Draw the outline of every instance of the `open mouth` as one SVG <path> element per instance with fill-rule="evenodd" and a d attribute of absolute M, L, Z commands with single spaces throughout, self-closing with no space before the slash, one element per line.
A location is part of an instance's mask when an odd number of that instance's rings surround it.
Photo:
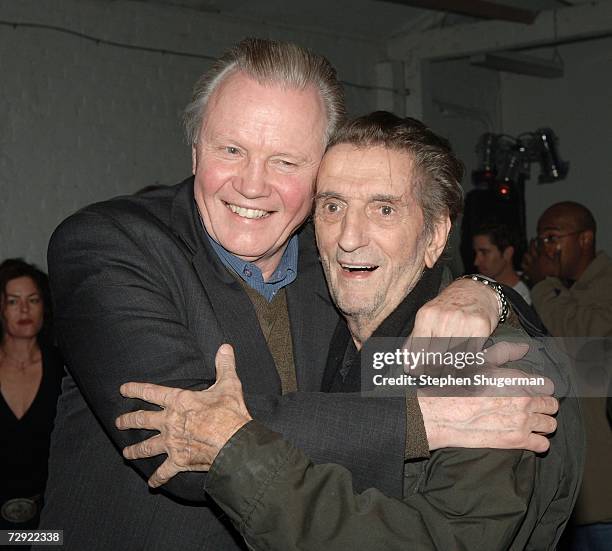
<path fill-rule="evenodd" d="M 259 209 L 255 209 L 242 207 L 231 203 L 223 202 L 228 209 L 235 214 L 243 218 L 250 219 L 259 219 L 264 218 L 270 216 L 272 211 L 268 211 Z"/>
<path fill-rule="evenodd" d="M 343 270 L 351 273 L 356 272 L 372 272 L 376 270 L 379 266 L 378 265 L 358 264 L 344 264 L 340 263 Z"/>

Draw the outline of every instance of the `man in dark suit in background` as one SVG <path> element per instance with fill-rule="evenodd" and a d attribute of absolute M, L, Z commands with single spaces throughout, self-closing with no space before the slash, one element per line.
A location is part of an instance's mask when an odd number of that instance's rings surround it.
<path fill-rule="evenodd" d="M 145 438 L 150 432 L 120 433 L 113 424 L 118 414 L 139 407 L 122 399 L 117 390 L 123 382 L 141 380 L 186 389 L 204 389 L 215 381 L 214 356 L 222 342 L 233 343 L 249 410 L 257 418 L 306 452 L 316 462 L 337 462 L 350 470 L 357 488 L 376 487 L 392 496 L 401 497 L 404 458 L 427 456 L 429 450 L 446 445 L 547 448 L 546 437 L 531 432 L 539 427 L 541 400 L 518 399 L 504 410 L 476 411 L 472 402 L 451 412 L 434 399 L 400 398 L 365 403 L 358 395 L 320 393 L 326 353 L 338 315 L 331 303 L 319 263 L 310 225 L 301 226 L 310 213 L 314 181 L 327 141 L 344 114 L 341 89 L 332 66 L 323 58 L 293 45 L 248 39 L 226 54 L 198 83 L 186 116 L 186 127 L 192 144 L 194 177 L 171 188 L 90 206 L 66 220 L 53 235 L 49 249 L 49 266 L 61 343 L 69 371 L 58 409 L 42 528 L 63 528 L 66 549 L 222 550 L 243 548 L 243 540 L 205 494 L 205 474 L 181 473 L 160 492 L 150 492 L 144 481 L 161 463 L 156 457 L 126 465 L 118 449 Z M 418 315 L 415 334 L 478 336 L 489 335 L 498 321 L 498 296 L 476 282 L 457 282 Z M 501 427 L 502 417 L 512 425 L 503 438 L 490 428 Z M 528 415 L 514 416 L 517 406 Z"/>

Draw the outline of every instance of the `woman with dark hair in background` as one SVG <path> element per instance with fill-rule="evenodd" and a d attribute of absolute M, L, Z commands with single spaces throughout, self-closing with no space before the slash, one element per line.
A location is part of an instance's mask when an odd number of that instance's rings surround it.
<path fill-rule="evenodd" d="M 37 527 L 47 475 L 47 467 L 50 438 L 55 416 L 57 399 L 61 391 L 61 381 L 63 374 L 63 362 L 57 349 L 53 346 L 50 327 L 51 314 L 47 276 L 35 267 L 19 259 L 9 259 L 0 264 L 0 529 L 33 529 Z"/>

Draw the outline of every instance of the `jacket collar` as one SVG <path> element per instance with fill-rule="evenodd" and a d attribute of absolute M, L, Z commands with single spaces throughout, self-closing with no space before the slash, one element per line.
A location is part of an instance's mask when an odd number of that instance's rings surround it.
<path fill-rule="evenodd" d="M 236 283 L 234 278 L 225 268 L 210 244 L 203 229 L 194 195 L 194 177 L 192 176 L 182 182 L 173 200 L 170 216 L 170 225 L 174 234 L 179 238 L 192 254 L 197 269 L 197 263 L 201 266 L 205 265 L 212 269 L 222 282 L 227 284 Z M 201 278 L 204 274 L 198 271 Z"/>
<path fill-rule="evenodd" d="M 179 186 L 178 191 L 175 195 L 172 203 L 170 215 L 170 226 L 175 235 L 187 246 L 190 251 L 194 254 L 203 246 L 205 237 L 203 234 L 195 202 L 194 193 L 194 178 L 193 176 L 184 180 Z"/>

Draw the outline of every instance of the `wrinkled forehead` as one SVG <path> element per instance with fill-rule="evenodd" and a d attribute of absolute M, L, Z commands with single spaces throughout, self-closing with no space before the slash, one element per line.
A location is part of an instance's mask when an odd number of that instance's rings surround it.
<path fill-rule="evenodd" d="M 260 81 L 241 71 L 237 71 L 226 75 L 213 91 L 207 102 L 203 114 L 199 134 L 211 128 L 231 132 L 240 131 L 244 127 L 248 128 L 252 125 L 260 124 L 266 127 L 276 122 L 275 130 L 280 141 L 304 141 L 303 134 L 307 133 L 309 139 L 315 139 L 324 147 L 326 143 L 328 120 L 325 104 L 318 89 L 312 84 L 301 88 L 272 81 Z"/>
<path fill-rule="evenodd" d="M 416 179 L 415 169 L 413 159 L 409 153 L 380 146 L 357 146 L 350 144 L 336 144 L 325 153 L 318 172 L 316 192 L 321 193 L 341 192 L 364 198 L 371 195 L 384 194 L 411 197 Z"/>

